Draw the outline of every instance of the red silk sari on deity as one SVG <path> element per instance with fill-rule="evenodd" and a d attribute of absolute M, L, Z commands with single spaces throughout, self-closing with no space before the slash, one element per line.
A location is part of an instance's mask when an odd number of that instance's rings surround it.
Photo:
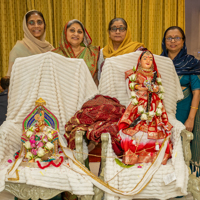
<path fill-rule="evenodd" d="M 118 133 L 118 128 L 117 124 L 120 117 L 121 117 L 125 110 L 125 106 L 121 105 L 117 99 L 116 98 L 112 98 L 108 96 L 96 95 L 94 99 L 88 101 L 84 104 L 83 105 L 81 110 L 77 111 L 73 117 L 69 120 L 65 126 L 66 133 L 64 135 L 67 140 L 70 149 L 74 149 L 75 147 L 75 132 L 78 130 L 82 130 L 86 131 L 86 135 L 87 139 L 97 142 L 100 142 L 102 132 L 103 133 L 109 132 L 111 136 L 112 140 L 112 144 L 113 148 L 117 154 L 121 154 L 120 141 L 117 135 Z"/>
<path fill-rule="evenodd" d="M 147 133 L 149 139 L 162 139 L 168 136 L 169 135 L 165 132 L 171 130 L 172 126 L 168 121 L 168 118 L 165 109 L 163 105 L 162 111 L 162 115 L 158 117 L 155 115 L 152 120 L 148 125 L 146 121 L 145 120 L 141 120 L 136 126 L 129 128 L 128 128 L 133 121 L 142 114 L 138 114 L 138 106 L 142 105 L 146 111 L 148 95 L 148 91 L 143 91 L 135 90 L 137 97 L 138 95 L 137 101 L 138 99 L 139 104 L 135 106 L 134 105 L 130 103 L 125 112 L 120 120 L 118 125 L 120 130 L 122 129 L 125 134 L 132 136 L 138 132 L 138 131 L 142 131 Z M 152 73 L 148 75 L 148 72 L 137 71 L 136 74 L 136 83 L 143 86 L 144 88 L 144 81 L 148 79 L 151 80 L 153 79 L 153 73 Z M 156 109 L 159 103 L 163 103 L 156 93 L 152 93 L 152 96 L 150 110 L 156 112 Z"/>
<path fill-rule="evenodd" d="M 120 132 L 120 136 L 122 136 L 121 145 L 125 155 L 122 161 L 126 164 L 145 163 L 149 162 L 153 162 L 158 153 L 158 149 L 162 147 L 162 143 L 167 136 L 171 134 L 172 125 L 168 121 L 168 117 L 162 101 L 159 97 L 157 93 L 152 92 L 152 94 L 149 111 L 154 111 L 156 114 L 156 110 L 159 103 L 163 104 L 162 105 L 162 112 L 161 116 L 154 115 L 152 119 L 147 122 L 147 120 L 141 120 L 133 127 L 128 127 L 141 115 L 138 111 L 138 106 L 142 106 L 146 111 L 148 101 L 149 93 L 148 91 L 140 90 L 135 89 L 136 97 L 138 104 L 134 105 L 130 103 L 119 122 L 118 125 Z M 153 58 L 154 70 L 150 71 L 145 71 L 145 69 L 140 69 L 137 64 L 136 73 L 132 70 L 125 72 L 125 78 L 128 78 L 131 74 L 136 74 L 136 79 L 135 83 L 140 86 L 145 87 L 144 82 L 147 80 L 152 81 L 154 75 L 153 71 L 157 71 L 158 77 L 160 76 L 157 70 L 157 66 Z M 172 145 L 171 141 L 169 141 L 167 147 L 163 160 L 162 164 L 166 164 L 167 160 L 171 157 Z M 131 137 L 126 137 L 125 135 L 129 135 Z M 154 85 L 158 85 L 157 81 Z M 129 79 L 129 85 L 131 82 Z M 140 57 L 138 62 L 139 64 Z"/>

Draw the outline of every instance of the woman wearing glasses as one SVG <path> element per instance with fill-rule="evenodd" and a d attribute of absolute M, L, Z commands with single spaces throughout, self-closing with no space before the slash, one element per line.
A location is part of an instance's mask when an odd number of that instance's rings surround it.
<path fill-rule="evenodd" d="M 45 41 L 46 31 L 45 32 L 46 26 L 46 24 L 42 13 L 38 11 L 34 10 L 27 12 L 23 20 L 23 25 L 24 37 L 21 41 L 17 41 L 17 42 L 11 51 L 9 57 L 9 68 L 6 76 L 10 76 L 12 68 L 12 66 L 16 58 L 20 57 L 24 57 L 36 54 L 43 53 L 44 53 L 53 49 L 53 47 L 49 42 Z"/>
<path fill-rule="evenodd" d="M 131 34 L 130 27 L 128 26 L 126 21 L 122 18 L 115 18 L 111 20 L 108 27 L 108 31 L 109 35 L 108 44 L 100 51 L 100 55 L 98 63 L 98 79 L 100 79 L 100 75 L 102 70 L 103 64 L 105 59 L 108 58 L 115 56 L 121 55 L 133 52 L 139 50 L 144 50 L 144 44 L 137 42 L 133 42 L 131 39 Z"/>
<path fill-rule="evenodd" d="M 162 45 L 163 51 L 161 55 L 171 58 L 174 64 L 177 73 L 179 77 L 183 92 L 184 96 L 184 99 L 180 100 L 177 104 L 176 118 L 184 124 L 187 130 L 194 133 L 194 138 L 192 141 L 192 161 L 193 159 L 192 165 L 198 167 L 199 169 L 200 165 L 196 164 L 200 162 L 199 155 L 200 157 L 200 150 L 199 146 L 200 142 L 200 136 L 199 132 L 200 128 L 200 115 L 199 106 L 200 84 L 200 61 L 196 59 L 191 55 L 187 55 L 187 50 L 185 42 L 185 36 L 184 32 L 180 27 L 176 26 L 172 26 L 167 29 L 164 34 Z"/>

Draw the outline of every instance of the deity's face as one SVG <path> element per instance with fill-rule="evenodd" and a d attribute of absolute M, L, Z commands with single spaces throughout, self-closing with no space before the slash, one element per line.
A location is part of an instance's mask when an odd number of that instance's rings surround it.
<path fill-rule="evenodd" d="M 81 26 L 79 26 L 81 25 L 77 23 L 73 23 L 68 29 L 67 27 L 67 41 L 72 45 L 70 46 L 75 47 L 80 46 L 80 45 L 82 42 L 84 38 L 84 32 Z"/>
<path fill-rule="evenodd" d="M 124 27 L 125 29 L 125 26 L 121 20 L 117 21 L 116 21 L 111 25 L 110 29 L 112 30 L 109 30 L 109 36 L 114 44 L 115 42 L 119 43 L 122 43 L 126 36 L 126 34 L 127 30 L 119 31 L 121 30 L 117 29 L 117 31 L 113 31 L 112 28 L 115 27 L 117 28 Z"/>
<path fill-rule="evenodd" d="M 166 47 L 168 51 L 169 52 L 173 53 L 177 53 L 178 54 L 181 50 L 183 47 L 184 43 L 183 36 L 179 30 L 178 29 L 175 29 L 167 31 L 166 35 L 165 36 L 166 39 L 165 40 Z M 179 37 L 182 39 L 180 41 L 174 40 L 176 39 L 173 39 Z M 173 38 L 171 41 L 168 41 L 167 38 Z"/>
<path fill-rule="evenodd" d="M 150 69 L 153 63 L 153 57 L 151 53 L 147 52 L 145 53 L 144 54 L 141 59 L 140 61 L 141 65 L 142 68 L 145 69 Z"/>
<path fill-rule="evenodd" d="M 36 13 L 32 14 L 28 19 L 27 22 L 27 26 L 30 32 L 35 38 L 40 39 L 41 39 L 41 38 L 43 35 L 45 31 L 45 25 L 43 20 L 41 16 Z"/>

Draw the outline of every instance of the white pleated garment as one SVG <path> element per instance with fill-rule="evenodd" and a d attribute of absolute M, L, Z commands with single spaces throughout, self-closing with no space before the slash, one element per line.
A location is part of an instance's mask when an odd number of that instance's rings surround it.
<path fill-rule="evenodd" d="M 84 102 L 94 97 L 98 92 L 97 88 L 93 80 L 89 70 L 83 59 L 68 58 L 52 52 L 48 52 L 41 54 L 35 55 L 28 57 L 20 58 L 16 59 L 12 69 L 9 91 L 8 108 L 7 118 L 0 128 L 0 162 L 6 155 L 10 155 L 20 149 L 21 142 L 20 142 L 22 131 L 22 123 L 26 116 L 34 109 L 36 100 L 41 97 L 46 101 L 46 108 L 50 110 L 57 118 L 59 122 L 60 134 L 64 135 L 64 127 L 67 121 L 74 115 L 76 111 L 80 109 Z"/>
<path fill-rule="evenodd" d="M 0 128 L 0 192 L 5 188 L 5 181 L 8 181 L 8 176 L 7 171 L 12 165 L 7 162 L 8 158 L 13 158 L 14 153 L 20 149 L 21 145 L 22 123 L 26 116 L 34 109 L 36 100 L 41 97 L 46 101 L 46 108 L 50 110 L 57 118 L 59 122 L 59 129 L 62 136 L 64 133 L 64 127 L 67 121 L 74 115 L 76 111 L 80 109 L 83 103 L 92 98 L 99 93 L 88 68 L 83 59 L 68 58 L 52 52 L 48 52 L 41 54 L 35 55 L 28 57 L 16 59 L 12 69 L 9 91 L 9 97 L 7 118 Z M 78 173 L 73 170 L 73 163 L 70 164 L 71 169 L 70 169 L 63 165 L 58 168 L 52 167 L 42 170 L 39 168 L 32 168 L 19 166 L 18 170 L 19 174 L 19 179 L 18 183 L 24 183 L 32 185 L 63 190 L 79 195 L 93 195 L 93 184 Z M 60 136 L 60 141 L 62 141 L 62 145 L 65 146 L 65 142 L 63 141 L 63 137 Z"/>

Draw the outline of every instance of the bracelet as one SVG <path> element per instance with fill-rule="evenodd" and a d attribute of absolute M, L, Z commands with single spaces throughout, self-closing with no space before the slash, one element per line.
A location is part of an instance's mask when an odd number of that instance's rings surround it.
<path fill-rule="evenodd" d="M 190 106 L 190 107 L 198 110 L 198 108 Z"/>

